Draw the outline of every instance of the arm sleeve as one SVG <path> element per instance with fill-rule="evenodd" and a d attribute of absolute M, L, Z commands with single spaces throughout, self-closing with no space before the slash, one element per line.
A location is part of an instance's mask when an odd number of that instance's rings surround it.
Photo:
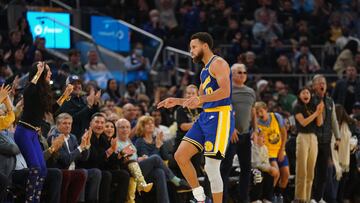
<path fill-rule="evenodd" d="M 336 114 L 335 108 L 335 104 L 333 102 L 332 106 L 333 104 L 331 119 L 331 124 L 334 135 L 338 140 L 340 137 L 339 127 Z"/>

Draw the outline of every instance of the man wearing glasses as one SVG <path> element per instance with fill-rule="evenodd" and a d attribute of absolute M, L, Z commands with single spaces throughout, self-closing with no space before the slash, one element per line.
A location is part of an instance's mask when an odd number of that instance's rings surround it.
<path fill-rule="evenodd" d="M 250 133 L 256 133 L 254 129 L 257 129 L 256 114 L 254 107 L 253 107 L 256 101 L 256 95 L 253 89 L 245 85 L 247 78 L 247 74 L 245 65 L 236 63 L 231 67 L 232 75 L 232 103 L 235 114 L 235 129 L 232 135 L 230 144 L 221 165 L 221 173 L 224 184 L 224 193 L 223 202 L 227 202 L 228 198 L 228 185 L 229 177 L 233 162 L 234 155 L 237 154 L 241 168 L 240 177 L 240 184 L 236 190 L 237 197 L 232 197 L 241 202 L 248 202 L 248 190 L 250 178 L 251 162 L 251 137 Z M 252 130 L 250 130 L 250 125 L 251 123 Z"/>

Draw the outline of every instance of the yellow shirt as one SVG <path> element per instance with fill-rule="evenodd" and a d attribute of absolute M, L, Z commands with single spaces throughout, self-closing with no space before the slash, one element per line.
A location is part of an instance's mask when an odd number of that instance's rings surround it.
<path fill-rule="evenodd" d="M 15 115 L 13 111 L 11 111 L 2 116 L 0 116 L 0 130 L 3 130 L 9 128 L 11 125 L 15 120 Z"/>
<path fill-rule="evenodd" d="M 266 147 L 267 147 L 269 155 L 269 158 L 277 158 L 279 150 L 280 150 L 281 146 L 281 141 L 282 143 L 280 129 L 279 124 L 276 117 L 274 113 L 270 113 L 271 119 L 269 126 L 261 125 L 258 121 L 258 127 L 260 130 L 260 135 L 263 135 L 264 137 L 264 142 Z"/>

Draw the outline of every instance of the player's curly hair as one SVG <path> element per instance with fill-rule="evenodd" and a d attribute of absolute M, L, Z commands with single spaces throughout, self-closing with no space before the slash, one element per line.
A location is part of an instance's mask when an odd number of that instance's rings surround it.
<path fill-rule="evenodd" d="M 196 33 L 191 36 L 191 40 L 196 39 L 197 39 L 202 42 L 208 44 L 210 50 L 211 49 L 213 48 L 213 44 L 214 44 L 212 36 L 209 33 L 205 32 L 199 32 L 197 33 Z"/>

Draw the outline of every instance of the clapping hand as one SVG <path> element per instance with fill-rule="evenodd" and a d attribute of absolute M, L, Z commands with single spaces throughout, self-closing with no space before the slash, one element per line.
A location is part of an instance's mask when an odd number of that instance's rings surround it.
<path fill-rule="evenodd" d="M 65 136 L 64 134 L 60 134 L 60 135 L 52 140 L 52 142 L 51 146 L 54 150 L 54 152 L 58 151 L 62 146 L 65 140 Z"/>
<path fill-rule="evenodd" d="M 15 95 L 16 91 L 17 87 L 18 89 L 19 83 L 19 77 L 20 76 L 16 75 L 12 83 L 12 87 L 11 91 L 12 95 Z"/>
<path fill-rule="evenodd" d="M 324 102 L 322 101 L 317 105 L 316 110 L 318 113 L 319 114 L 321 114 L 323 112 L 325 105 L 324 107 Z"/>
<path fill-rule="evenodd" d="M 4 86 L 4 83 L 0 88 L 0 103 L 2 103 L 7 97 L 8 96 L 11 89 L 12 88 L 8 85 Z"/>
<path fill-rule="evenodd" d="M 126 155 L 123 156 L 128 156 L 132 155 L 136 152 L 131 145 L 130 143 L 129 145 L 127 145 L 124 149 L 123 147 L 122 153 Z"/>
<path fill-rule="evenodd" d="M 100 105 L 101 97 L 101 90 L 100 90 L 98 91 L 97 91 L 94 97 L 94 104 Z"/>
<path fill-rule="evenodd" d="M 161 132 L 157 134 L 155 141 L 156 148 L 160 148 L 163 144 L 163 136 L 164 138 L 163 132 Z"/>
<path fill-rule="evenodd" d="M 111 141 L 111 148 L 114 153 L 116 151 L 118 146 L 117 142 L 117 138 L 112 138 Z"/>

